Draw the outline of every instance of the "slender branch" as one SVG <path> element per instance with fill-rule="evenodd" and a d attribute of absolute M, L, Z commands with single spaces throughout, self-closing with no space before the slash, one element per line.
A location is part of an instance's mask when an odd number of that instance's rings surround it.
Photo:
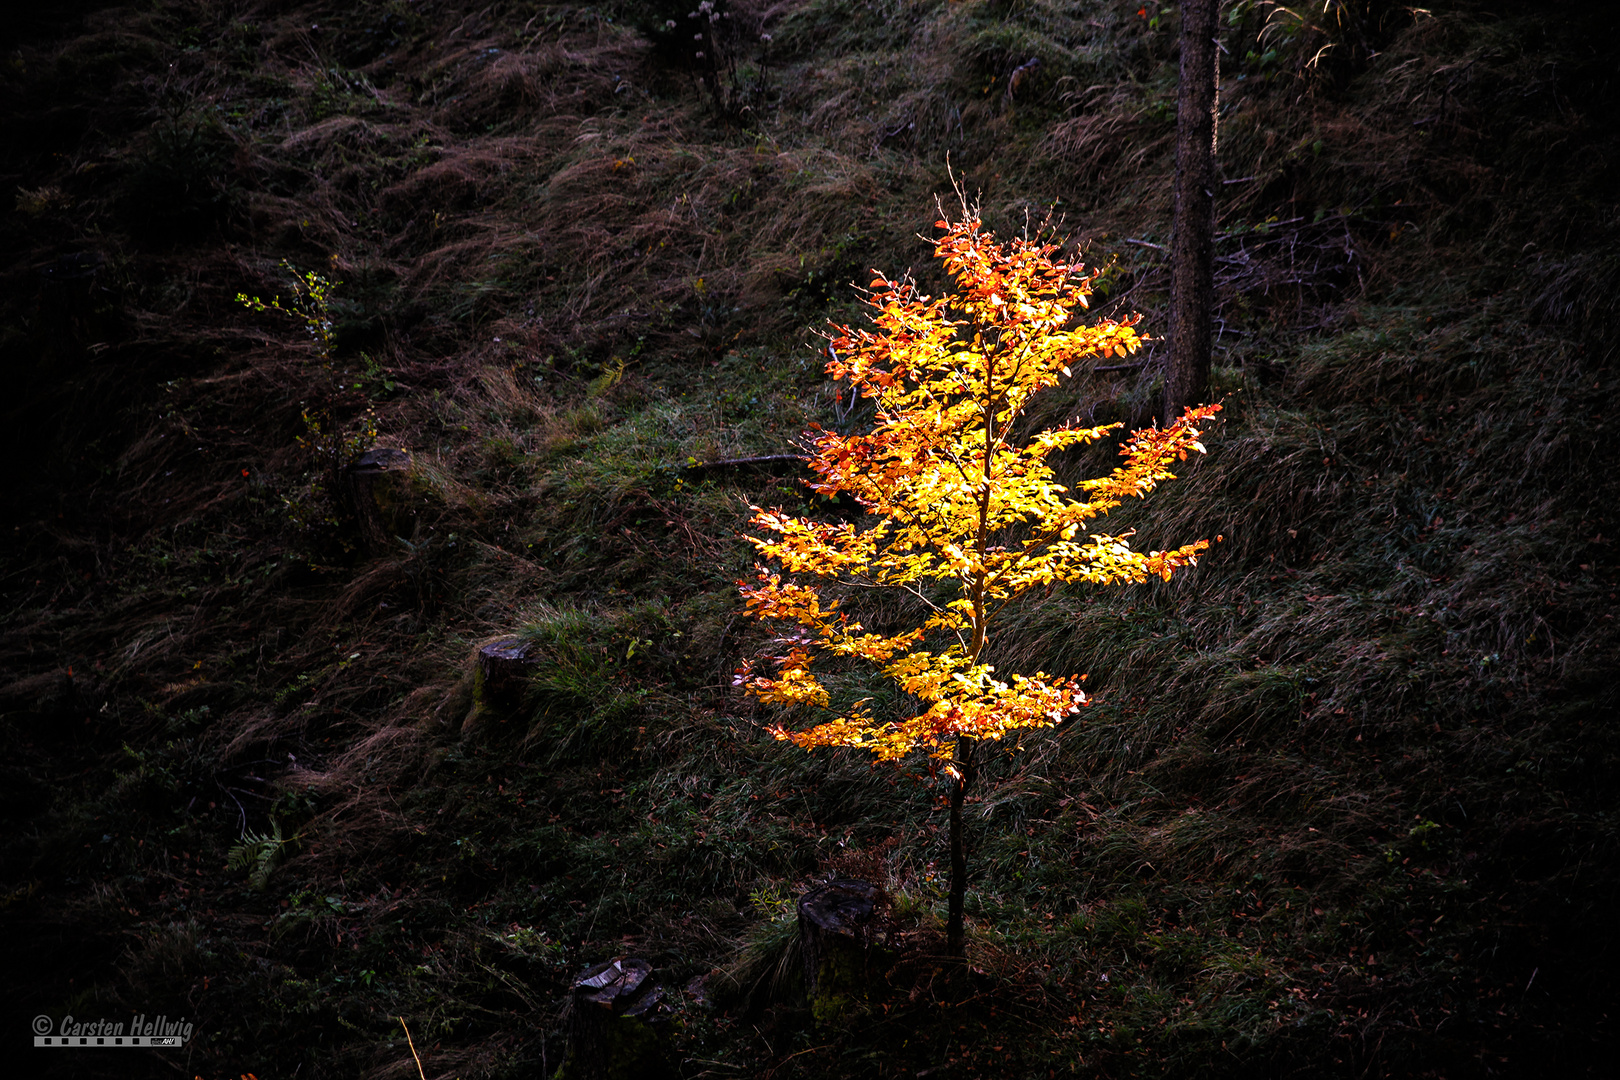
<path fill-rule="evenodd" d="M 409 1029 L 401 1015 L 395 1018 L 398 1019 L 406 1033 L 408 1042 L 417 1066 L 421 1080 L 425 1080 L 425 1076 L 420 1057 L 414 1046 L 414 1042 Z"/>
<path fill-rule="evenodd" d="M 836 578 L 837 583 L 847 587 L 875 590 L 879 590 L 897 588 L 914 596 L 929 609 L 937 614 L 944 611 L 927 598 L 915 585 L 903 582 L 888 582 L 882 583 L 871 580 L 849 580 Z"/>
<path fill-rule="evenodd" d="M 792 462 L 806 463 L 810 460 L 807 454 L 783 453 L 730 459 L 722 459 L 691 463 L 685 466 L 689 470 L 702 470 L 722 468 L 731 468 L 754 467 Z"/>

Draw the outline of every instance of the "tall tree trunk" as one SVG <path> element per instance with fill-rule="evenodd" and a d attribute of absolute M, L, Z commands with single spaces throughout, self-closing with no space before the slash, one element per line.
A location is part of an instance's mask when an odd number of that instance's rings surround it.
<path fill-rule="evenodd" d="M 1181 10 L 1180 58 L 1173 227 L 1169 365 L 1165 377 L 1164 423 L 1172 423 L 1188 405 L 1201 403 L 1207 393 L 1212 342 L 1214 160 L 1217 80 L 1217 44 L 1219 0 L 1184 0 Z"/>
<path fill-rule="evenodd" d="M 952 958 L 965 958 L 964 902 L 967 873 L 966 854 L 962 823 L 962 813 L 965 794 L 975 775 L 974 755 L 975 741 L 958 735 L 954 757 L 960 775 L 952 784 L 949 799 L 949 821 L 950 871 L 947 926 L 947 952 Z"/>

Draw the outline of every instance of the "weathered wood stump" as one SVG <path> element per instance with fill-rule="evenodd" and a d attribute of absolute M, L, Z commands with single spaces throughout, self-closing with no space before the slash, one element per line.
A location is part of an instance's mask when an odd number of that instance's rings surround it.
<path fill-rule="evenodd" d="M 818 1025 L 833 1024 L 869 1000 L 873 978 L 885 970 L 890 960 L 886 931 L 891 899 L 881 887 L 864 881 L 842 879 L 829 881 L 805 893 L 798 902 L 799 930 L 805 967 L 806 987 L 813 1018 Z"/>
<path fill-rule="evenodd" d="M 651 978 L 653 968 L 645 959 L 622 958 L 599 964 L 585 972 L 572 986 L 568 1015 L 568 1055 L 556 1075 L 559 1080 L 649 1080 L 673 1075 L 655 1025 L 666 1013 L 663 990 Z"/>
<path fill-rule="evenodd" d="M 377 553 L 389 547 L 393 538 L 412 531 L 408 477 L 412 458 L 409 453 L 399 449 L 380 447 L 363 452 L 342 471 L 351 507 L 354 513 L 361 543 L 368 553 Z"/>
<path fill-rule="evenodd" d="M 475 662 L 480 691 L 491 703 L 512 706 L 520 703 L 527 679 L 536 661 L 532 654 L 532 644 L 515 637 L 505 637 L 481 645 L 478 649 Z"/>
<path fill-rule="evenodd" d="M 463 723 L 463 731 L 465 735 L 479 726 L 487 715 L 496 715 L 504 719 L 521 706 L 529 678 L 537 662 L 532 644 L 515 637 L 505 637 L 480 645 L 474 655 L 471 707 Z"/>

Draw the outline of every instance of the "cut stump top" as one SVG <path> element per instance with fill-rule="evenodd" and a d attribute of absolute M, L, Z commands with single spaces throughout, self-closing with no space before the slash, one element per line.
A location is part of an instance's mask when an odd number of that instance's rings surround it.
<path fill-rule="evenodd" d="M 832 880 L 809 891 L 800 898 L 798 907 L 801 920 L 810 923 L 822 932 L 857 937 L 869 932 L 870 924 L 891 901 L 884 889 L 872 883 L 854 880 Z"/>
<path fill-rule="evenodd" d="M 638 1016 L 656 1008 L 664 996 L 661 987 L 647 983 L 653 969 L 649 962 L 638 958 L 621 958 L 599 964 L 586 971 L 573 985 L 574 1000 L 579 1004 L 599 1006 L 621 1016 Z"/>
<path fill-rule="evenodd" d="M 529 661 L 529 644 L 517 638 L 504 638 L 499 640 L 482 645 L 479 650 L 480 658 L 487 663 L 495 664 L 506 663 L 523 663 Z"/>
<path fill-rule="evenodd" d="M 349 472 L 359 474 L 368 473 L 372 474 L 408 468 L 412 460 L 408 452 L 394 448 L 376 447 L 359 454 L 348 467 Z"/>

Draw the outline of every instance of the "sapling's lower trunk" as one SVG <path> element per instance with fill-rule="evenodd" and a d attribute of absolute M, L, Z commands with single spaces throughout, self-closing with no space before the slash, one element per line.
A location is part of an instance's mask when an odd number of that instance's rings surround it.
<path fill-rule="evenodd" d="M 960 775 L 953 781 L 949 798 L 949 821 L 950 871 L 947 928 L 947 952 L 952 958 L 965 959 L 964 903 L 967 872 L 965 845 L 962 823 L 962 814 L 965 794 L 975 775 L 974 757 L 975 741 L 958 735 L 955 747 L 955 763 Z"/>

